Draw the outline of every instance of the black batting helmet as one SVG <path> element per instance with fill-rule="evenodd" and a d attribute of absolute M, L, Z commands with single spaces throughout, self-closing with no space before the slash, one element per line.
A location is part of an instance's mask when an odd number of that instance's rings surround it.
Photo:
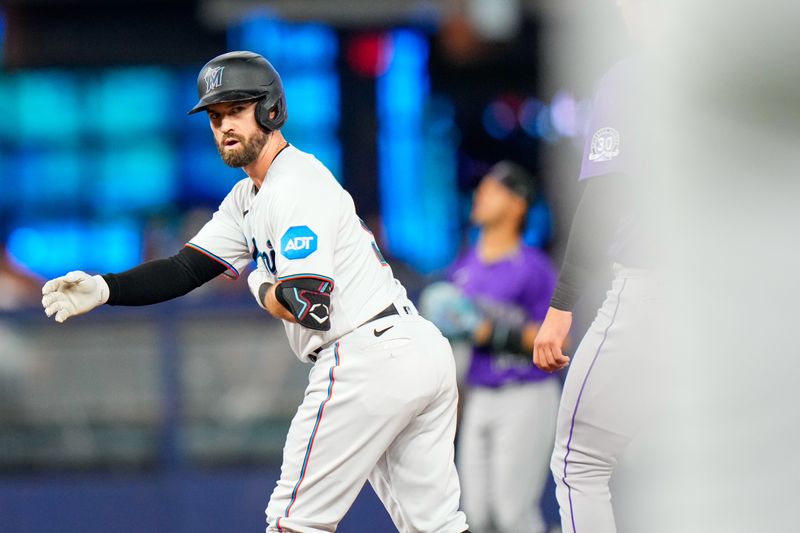
<path fill-rule="evenodd" d="M 205 110 L 209 105 L 227 102 L 259 99 L 256 109 L 256 120 L 265 129 L 271 131 L 278 129 L 284 124 L 287 118 L 287 113 L 284 90 L 280 76 L 271 64 L 261 55 L 247 51 L 234 51 L 217 56 L 206 64 L 199 73 L 197 83 L 199 101 L 187 114 L 192 114 Z M 270 119 L 270 111 L 276 114 Z"/>

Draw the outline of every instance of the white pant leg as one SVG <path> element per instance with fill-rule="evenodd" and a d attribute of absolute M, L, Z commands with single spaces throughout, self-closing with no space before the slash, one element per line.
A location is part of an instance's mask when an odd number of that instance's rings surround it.
<path fill-rule="evenodd" d="M 495 390 L 482 387 L 474 387 L 467 391 L 464 403 L 459 431 L 458 459 L 457 464 L 462 487 L 462 498 L 463 508 L 468 518 L 473 532 L 481 533 L 489 530 L 492 516 L 490 504 L 493 491 L 491 471 L 492 467 L 490 451 L 492 420 L 496 413 L 495 404 Z"/>
<path fill-rule="evenodd" d="M 657 356 L 657 341 L 648 318 L 654 305 L 649 281 L 638 277 L 627 277 L 624 272 L 618 272 L 605 301 L 574 355 L 567 376 L 559 408 L 555 444 L 551 463 L 564 533 L 615 533 L 616 528 L 609 487 L 609 481 L 620 455 L 638 429 L 649 405 L 648 389 L 654 387 L 652 358 Z"/>
<path fill-rule="evenodd" d="M 368 460 L 367 453 L 359 454 L 353 448 L 358 442 L 368 446 L 376 436 L 373 428 L 364 428 L 362 435 L 355 431 L 355 415 L 362 414 L 360 382 L 368 373 L 362 362 L 363 354 L 350 349 L 347 340 L 321 352 L 311 372 L 304 399 L 292 421 L 284 447 L 281 474 L 267 507 L 268 532 L 330 532 L 334 530 L 358 494 L 371 466 L 361 464 L 362 460 Z"/>
<path fill-rule="evenodd" d="M 547 479 L 561 388 L 558 379 L 548 379 L 543 381 L 506 385 L 499 390 L 493 414 L 495 418 L 491 465 L 492 503 L 494 520 L 498 533 L 544 533 L 546 525 L 541 512 L 540 503 Z"/>
<path fill-rule="evenodd" d="M 287 437 L 281 475 L 267 508 L 268 532 L 293 532 L 312 533 L 334 531 L 372 471 L 397 439 L 432 406 L 441 406 L 444 416 L 425 419 L 425 424 L 413 433 L 421 435 L 436 434 L 439 442 L 427 442 L 432 464 L 402 454 L 389 455 L 389 462 L 398 464 L 398 480 L 416 480 L 422 484 L 406 491 L 402 484 L 391 487 L 404 510 L 408 506 L 411 525 L 418 521 L 431 528 L 419 530 L 455 533 L 466 529 L 465 519 L 458 509 L 459 490 L 452 458 L 452 433 L 454 425 L 456 395 L 452 354 L 446 341 L 431 324 L 416 316 L 382 318 L 347 335 L 336 345 L 322 352 L 311 373 L 306 395 L 293 420 Z M 413 496 L 425 494 L 424 516 L 418 518 Z M 394 326 L 379 338 L 372 335 L 372 328 L 383 328 Z M 449 392 L 454 397 L 446 402 L 438 401 Z"/>
<path fill-rule="evenodd" d="M 406 354 L 414 363 L 419 381 L 426 374 L 435 378 L 427 403 L 398 434 L 370 475 L 369 480 L 401 533 L 461 533 L 468 528 L 464 513 L 459 511 L 460 485 L 454 462 L 454 444 L 458 395 L 456 384 L 455 366 L 450 345 L 432 324 L 420 318 L 411 318 L 408 325 L 420 342 Z"/>
<path fill-rule="evenodd" d="M 397 499 L 393 491 L 390 479 L 390 474 L 387 454 L 384 454 L 380 459 L 369 475 L 368 479 L 375 493 L 381 501 L 399 532 L 407 531 L 409 527 L 409 522 L 400 503 Z"/>

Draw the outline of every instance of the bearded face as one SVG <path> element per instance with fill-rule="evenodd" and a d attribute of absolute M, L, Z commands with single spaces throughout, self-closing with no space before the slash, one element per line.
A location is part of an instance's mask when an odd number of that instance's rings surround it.
<path fill-rule="evenodd" d="M 225 134 L 221 140 L 217 143 L 217 148 L 220 155 L 224 162 L 230 167 L 239 168 L 249 165 L 255 161 L 266 144 L 268 139 L 268 134 L 259 129 L 259 130 L 247 137 L 238 134 L 232 133 Z"/>

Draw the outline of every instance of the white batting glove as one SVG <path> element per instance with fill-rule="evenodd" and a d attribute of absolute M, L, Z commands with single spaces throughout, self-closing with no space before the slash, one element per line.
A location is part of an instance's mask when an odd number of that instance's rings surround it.
<path fill-rule="evenodd" d="M 42 304 L 48 317 L 55 315 L 55 321 L 61 323 L 72 317 L 86 313 L 95 308 L 106 303 L 109 297 L 109 287 L 103 278 L 99 275 L 91 276 L 83 271 L 73 271 L 63 276 L 48 281 L 42 288 L 43 297 Z"/>

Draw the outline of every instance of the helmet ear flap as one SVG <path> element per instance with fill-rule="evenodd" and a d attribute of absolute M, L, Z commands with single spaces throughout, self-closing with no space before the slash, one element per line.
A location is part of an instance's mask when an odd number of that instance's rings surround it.
<path fill-rule="evenodd" d="M 285 98 L 281 97 L 275 102 L 270 104 L 269 98 L 262 98 L 258 103 L 256 109 L 256 120 L 261 127 L 270 132 L 281 128 L 285 122 L 287 117 L 285 102 Z M 274 117 L 270 118 L 271 112 L 274 112 Z"/>
<path fill-rule="evenodd" d="M 259 125 L 263 128 L 268 131 L 272 131 L 275 129 L 272 125 L 272 121 L 270 119 L 270 111 L 272 107 L 268 105 L 266 98 L 261 98 L 258 102 L 256 108 L 256 119 Z"/>

